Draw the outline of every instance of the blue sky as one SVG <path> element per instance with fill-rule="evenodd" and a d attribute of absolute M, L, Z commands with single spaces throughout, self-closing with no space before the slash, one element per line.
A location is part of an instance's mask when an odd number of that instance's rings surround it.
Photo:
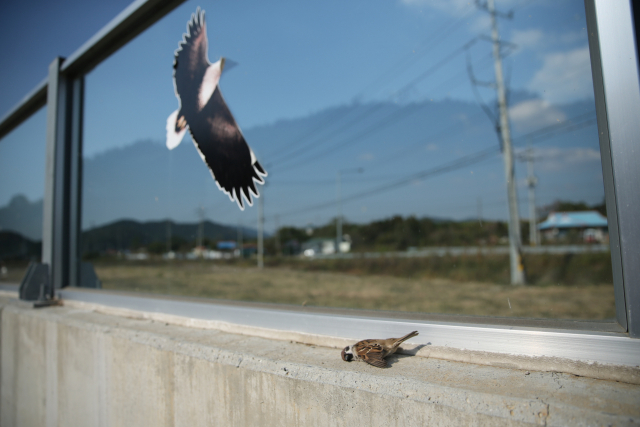
<path fill-rule="evenodd" d="M 190 16 L 199 5 L 207 12 L 210 61 L 224 56 L 240 64 L 223 75 L 220 88 L 245 135 L 283 120 L 299 119 L 336 107 L 384 102 L 402 106 L 431 102 L 438 106 L 451 100 L 475 105 L 475 113 L 462 112 L 456 123 L 466 128 L 467 142 L 443 140 L 424 132 L 413 140 L 395 141 L 386 150 L 363 141 L 336 155 L 314 161 L 315 150 L 309 150 L 298 170 L 281 167 L 273 160 L 306 142 L 284 139 L 280 142 L 248 141 L 264 164 L 273 163 L 266 213 L 273 228 L 277 214 L 281 224 L 325 223 L 333 214 L 333 208 L 297 216 L 286 214 L 334 198 L 336 171 L 362 167 L 365 174 L 345 174 L 343 194 L 347 196 L 421 170 L 411 162 L 385 164 L 385 158 L 415 146 L 413 160 L 430 168 L 483 148 L 497 140 L 472 91 L 466 69 L 465 53 L 455 51 L 472 39 L 489 34 L 489 17 L 471 2 L 459 0 L 398 0 L 392 1 L 256 2 L 188 1 L 93 70 L 86 78 L 85 155 L 89 158 L 146 139 L 163 143 L 165 118 L 177 107 L 171 76 L 172 59 Z M 513 20 L 500 19 L 501 37 L 516 44 L 503 63 L 513 97 L 510 112 L 514 137 L 572 119 L 572 114 L 587 113 L 593 100 L 583 1 L 508 0 L 496 2 L 501 11 L 515 10 Z M 0 114 L 4 114 L 44 78 L 55 55 L 68 56 L 129 4 L 125 1 L 61 1 L 57 2 L 2 3 L 0 17 L 0 52 L 5 59 L 0 70 Z M 498 154 L 474 170 L 466 169 L 428 181 L 418 180 L 405 188 L 345 205 L 345 216 L 353 221 L 365 221 L 392 214 L 465 218 L 477 215 L 477 199 L 483 199 L 483 215 L 492 218 L 506 218 L 504 172 Z M 561 140 L 552 138 L 537 146 L 540 205 L 559 198 L 597 202 L 603 198 L 596 127 L 591 125 Z M 0 207 L 6 204 L 14 193 L 23 193 L 32 200 L 42 197 L 43 179 L 45 115 L 43 110 L 0 142 Z M 181 212 L 149 212 L 148 219 L 169 215 L 180 221 L 193 221 L 198 204 L 206 206 L 212 219 L 230 223 L 255 220 L 254 208 L 241 213 L 215 187 L 204 169 L 201 199 Z M 494 80 L 491 45 L 481 38 L 468 49 L 478 80 Z M 328 132 L 357 118 L 347 117 L 327 122 L 321 131 Z M 523 164 L 517 166 L 520 198 L 526 199 Z M 480 95 L 492 108 L 495 96 L 489 88 L 479 88 Z M 313 186 L 285 186 L 286 182 L 307 180 L 326 183 Z M 205 168 L 194 151 L 194 168 Z M 477 126 L 478 141 L 468 141 Z M 144 214 L 129 214 L 143 220 Z"/>

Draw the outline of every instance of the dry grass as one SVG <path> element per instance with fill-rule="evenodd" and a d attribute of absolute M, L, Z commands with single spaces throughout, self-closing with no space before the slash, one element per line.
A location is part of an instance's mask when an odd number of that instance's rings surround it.
<path fill-rule="evenodd" d="M 293 270 L 289 268 L 266 268 L 262 271 L 252 267 L 233 266 L 199 262 L 131 264 L 130 263 L 98 264 L 96 269 L 105 289 L 111 289 L 236 300 L 283 303 L 303 305 L 458 314 L 573 319 L 613 319 L 615 311 L 613 287 L 610 283 L 575 286 L 558 285 L 515 287 L 508 285 L 434 278 L 406 278 L 377 275 L 359 275 L 344 273 Z"/>
<path fill-rule="evenodd" d="M 518 287 L 488 281 L 464 280 L 453 278 L 439 278 L 426 274 L 413 274 L 409 277 L 371 272 L 357 272 L 306 270 L 302 263 L 298 269 L 286 266 L 270 267 L 260 270 L 248 265 L 231 265 L 207 262 L 155 262 L 141 263 L 123 262 L 95 263 L 96 271 L 105 289 L 122 290 L 223 299 L 282 303 L 302 305 L 456 314 L 593 320 L 613 318 L 615 311 L 613 287 L 611 283 L 595 283 L 577 286 L 564 284 L 553 284 Z M 0 278 L 0 282 L 19 283 L 26 270 L 26 264 L 8 265 L 8 275 Z"/>
<path fill-rule="evenodd" d="M 6 263 L 5 267 L 7 268 L 5 276 L 0 273 L 0 283 L 12 283 L 16 284 L 20 283 L 25 274 L 27 270 L 28 264 L 27 262 L 14 262 L 10 263 Z"/>

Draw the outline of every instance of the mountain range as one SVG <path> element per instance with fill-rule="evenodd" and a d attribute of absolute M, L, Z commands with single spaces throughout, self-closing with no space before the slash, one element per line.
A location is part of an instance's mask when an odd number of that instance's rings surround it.
<path fill-rule="evenodd" d="M 22 194 L 14 195 L 7 206 L 0 207 L 0 231 L 13 231 L 31 240 L 36 241 L 41 240 L 43 223 L 42 218 L 43 206 L 42 199 L 31 202 Z"/>
<path fill-rule="evenodd" d="M 87 254 L 136 249 L 154 244 L 163 251 L 171 237 L 172 249 L 189 250 L 197 239 L 200 227 L 199 223 L 186 224 L 169 221 L 157 221 L 141 222 L 130 220 L 120 220 L 109 224 L 83 231 L 81 239 L 82 254 Z M 30 235 L 2 228 L 0 232 L 0 259 L 36 259 L 40 257 L 41 249 L 41 236 L 35 236 L 33 228 L 26 230 Z M 238 236 L 239 228 L 219 224 L 209 221 L 202 221 L 202 236 L 205 243 L 214 248 L 217 241 L 226 240 L 235 241 Z M 242 237 L 245 241 L 255 239 L 257 235 L 256 229 L 241 227 Z"/>
<path fill-rule="evenodd" d="M 175 223 L 171 221 L 159 221 L 139 222 L 131 220 L 121 220 L 110 224 L 86 230 L 82 234 L 82 253 L 91 253 L 133 249 L 141 247 L 147 247 L 153 243 L 160 244 L 161 248 L 166 248 L 166 243 L 171 236 L 172 242 L 172 248 L 178 246 L 182 243 L 188 243 L 191 248 L 198 237 L 199 224 L 193 224 Z M 238 234 L 238 228 L 214 223 L 210 221 L 203 221 L 203 238 L 214 243 L 223 240 L 229 240 L 236 241 Z M 244 239 L 255 239 L 257 234 L 255 229 L 242 228 L 242 235 Z"/>
<path fill-rule="evenodd" d="M 434 102 L 427 100 L 405 104 L 390 102 L 355 103 L 333 107 L 294 119 L 288 119 L 244 130 L 245 137 L 269 174 L 266 186 L 259 187 L 268 231 L 284 225 L 302 226 L 327 224 L 337 213 L 337 174 L 341 175 L 340 194 L 343 215 L 351 222 L 364 223 L 396 215 L 458 219 L 473 217 L 480 211 L 483 218 L 504 219 L 506 215 L 504 169 L 494 126 L 475 103 L 447 99 Z M 238 224 L 243 227 L 255 226 L 257 219 L 255 206 L 241 211 L 219 190 L 187 135 L 181 145 L 170 152 L 162 141 L 142 140 L 83 159 L 82 229 L 86 231 L 126 219 L 143 223 L 165 224 L 167 220 L 177 223 L 197 224 L 202 217 L 216 224 Z M 537 145 L 538 206 L 557 199 L 583 201 L 593 204 L 602 198 L 597 132 L 594 126 L 550 138 Z M 529 93 L 511 93 L 514 145 L 518 149 L 524 145 L 526 132 L 593 112 L 593 99 L 565 105 L 548 105 Z M 0 208 L 0 227 L 18 232 L 31 239 L 39 239 L 42 226 L 42 203 L 16 195 L 6 207 Z M 483 149 L 493 147 L 496 152 L 485 161 L 431 176 L 424 173 Z M 526 167 L 517 162 L 516 170 L 522 198 L 521 212 L 527 212 L 525 191 Z M 422 172 L 422 177 L 411 179 L 391 190 L 369 191 Z M 355 199 L 357 195 L 368 191 L 370 196 Z M 547 152 L 550 160 L 542 157 Z"/>

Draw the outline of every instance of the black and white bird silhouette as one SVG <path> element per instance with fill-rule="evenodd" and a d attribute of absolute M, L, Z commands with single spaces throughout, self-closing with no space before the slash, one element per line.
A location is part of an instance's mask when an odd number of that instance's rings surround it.
<path fill-rule="evenodd" d="M 232 201 L 236 201 L 241 210 L 245 209 L 242 195 L 250 207 L 253 203 L 251 195 L 260 197 L 255 183 L 263 184 L 267 174 L 246 142 L 220 91 L 219 82 L 225 63 L 225 57 L 212 64 L 207 57 L 208 44 L 204 11 L 198 9 L 187 24 L 187 31 L 175 53 L 173 80 L 175 92 L 181 106 L 167 118 L 167 148 L 172 149 L 179 145 L 187 129 L 190 131 L 194 143 L 202 159 L 208 167 L 220 190 L 227 194 Z"/>

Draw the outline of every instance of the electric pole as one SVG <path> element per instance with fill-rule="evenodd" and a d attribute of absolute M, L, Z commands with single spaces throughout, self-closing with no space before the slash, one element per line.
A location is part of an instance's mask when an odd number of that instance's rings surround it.
<path fill-rule="evenodd" d="M 526 152 L 520 156 L 520 159 L 527 162 L 527 167 L 528 175 L 527 179 L 529 204 L 529 226 L 530 238 L 529 236 L 530 246 L 537 246 L 540 244 L 539 237 L 537 230 L 537 222 L 535 198 L 535 188 L 537 184 L 537 179 L 534 174 L 534 157 L 532 148 L 527 148 Z"/>
<path fill-rule="evenodd" d="M 341 182 L 341 177 L 343 173 L 362 173 L 364 168 L 353 168 L 349 169 L 337 170 L 336 185 L 336 200 L 338 208 L 338 215 L 336 219 L 336 234 L 335 253 L 338 254 L 340 253 L 340 244 L 342 241 L 343 236 L 342 229 L 343 224 L 342 207 Z"/>
<path fill-rule="evenodd" d="M 342 240 L 342 211 L 341 188 L 341 173 L 340 169 L 337 173 L 336 188 L 336 193 L 338 209 L 338 214 L 336 220 L 336 234 L 335 253 L 339 255 L 340 249 L 340 244 Z"/>
<path fill-rule="evenodd" d="M 260 270 L 264 267 L 264 257 L 263 236 L 264 220 L 263 209 L 264 191 L 263 187 L 263 191 L 258 200 L 258 237 L 257 260 L 257 265 Z"/>
<path fill-rule="evenodd" d="M 514 159 L 511 141 L 509 118 L 501 55 L 501 43 L 498 31 L 496 10 L 494 0 L 488 0 L 486 5 L 480 5 L 487 10 L 491 18 L 491 39 L 493 46 L 493 51 L 496 81 L 495 85 L 497 93 L 499 112 L 499 126 L 503 152 L 507 189 L 509 216 L 508 228 L 509 230 L 511 285 L 525 285 L 524 268 L 522 260 L 520 224 L 517 201 L 517 194 L 514 167 Z"/>
<path fill-rule="evenodd" d="M 198 247 L 202 247 L 204 242 L 204 212 L 205 210 L 203 206 L 201 205 L 198 211 L 199 213 L 199 224 L 198 229 L 196 246 Z"/>
<path fill-rule="evenodd" d="M 280 234 L 280 230 L 279 215 L 276 215 L 275 218 L 276 233 L 275 238 L 275 245 L 277 257 L 282 255 L 281 250 Z"/>
<path fill-rule="evenodd" d="M 172 239 L 171 220 L 167 218 L 166 223 L 166 250 L 168 254 L 172 251 Z"/>
<path fill-rule="evenodd" d="M 243 244 L 243 235 L 242 224 L 239 218 L 238 222 L 237 233 L 237 246 L 239 250 L 239 257 L 242 258 L 244 257 Z"/>

